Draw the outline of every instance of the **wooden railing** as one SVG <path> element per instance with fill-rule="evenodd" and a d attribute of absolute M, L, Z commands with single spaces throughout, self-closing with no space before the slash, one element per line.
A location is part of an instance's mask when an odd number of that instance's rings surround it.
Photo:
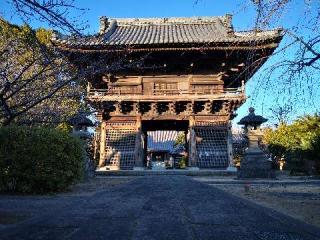
<path fill-rule="evenodd" d="M 100 96 L 119 95 L 141 95 L 142 93 L 142 92 L 141 88 L 133 87 L 114 87 L 106 89 L 96 89 L 87 87 L 87 92 L 89 96 L 96 96 L 94 95 Z"/>
<path fill-rule="evenodd" d="M 209 90 L 205 89 L 205 91 L 197 90 L 193 90 L 169 89 L 153 89 L 153 91 L 149 94 L 144 94 L 147 95 L 161 95 L 166 96 L 171 95 L 169 96 L 176 95 L 200 95 L 221 94 L 240 94 L 244 91 L 240 88 L 225 88 L 223 91 L 219 90 Z M 143 95 L 143 91 L 141 89 L 129 87 L 114 87 L 116 88 L 106 89 L 88 89 L 88 96 L 102 96 L 123 95 Z"/>

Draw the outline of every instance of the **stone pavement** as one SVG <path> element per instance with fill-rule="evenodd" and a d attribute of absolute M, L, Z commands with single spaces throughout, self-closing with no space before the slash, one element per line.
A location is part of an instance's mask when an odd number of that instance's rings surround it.
<path fill-rule="evenodd" d="M 320 239 L 320 229 L 278 213 L 270 209 L 262 207 L 248 201 L 233 196 L 207 184 L 195 181 L 186 176 L 146 176 L 137 178 L 129 183 L 121 185 L 99 192 L 92 196 L 77 198 L 68 198 L 68 203 L 54 207 L 42 215 L 4 229 L 0 231 L 0 240 L 29 239 L 82 239 L 86 240 L 97 239 L 135 239 L 139 240 L 168 239 L 181 239 L 186 240 L 190 239 L 231 240 L 243 239 L 272 240 L 310 240 Z"/>
<path fill-rule="evenodd" d="M 233 185 L 237 184 L 244 185 L 242 184 L 259 185 L 268 185 L 275 186 L 280 185 L 278 186 L 291 185 L 305 185 L 303 184 L 315 185 L 320 186 L 320 179 L 302 179 L 296 178 L 290 177 L 292 178 L 272 179 L 265 179 L 261 178 L 261 179 L 257 178 L 257 179 L 252 178 L 246 179 L 240 179 L 229 177 L 222 177 L 200 176 L 196 176 L 192 179 L 208 184 L 216 185 L 223 184 L 221 185 L 229 184 Z"/>

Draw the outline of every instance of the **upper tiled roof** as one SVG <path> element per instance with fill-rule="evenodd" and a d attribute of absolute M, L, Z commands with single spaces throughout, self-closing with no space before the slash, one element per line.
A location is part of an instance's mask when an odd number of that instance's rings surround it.
<path fill-rule="evenodd" d="M 268 31 L 240 32 L 234 32 L 231 21 L 231 15 L 219 17 L 183 18 L 166 18 L 118 19 L 109 19 L 105 17 L 101 17 L 100 22 L 100 31 L 98 35 L 78 38 L 55 38 L 54 41 L 59 44 L 74 48 L 79 47 L 86 48 L 106 46 L 112 47 L 125 46 L 147 46 L 167 44 L 217 43 L 240 42 L 249 42 L 255 40 L 264 40 L 276 38 L 281 36 L 281 31 L 277 30 Z"/>
<path fill-rule="evenodd" d="M 187 18 L 161 19 L 138 19 L 112 20 L 109 26 L 104 33 L 104 43 L 112 45 L 126 45 L 151 44 L 174 43 L 178 43 L 211 42 L 218 38 L 224 38 L 228 37 L 228 31 L 232 30 L 228 28 L 226 18 L 214 17 L 212 18 L 193 18 L 185 19 Z"/>

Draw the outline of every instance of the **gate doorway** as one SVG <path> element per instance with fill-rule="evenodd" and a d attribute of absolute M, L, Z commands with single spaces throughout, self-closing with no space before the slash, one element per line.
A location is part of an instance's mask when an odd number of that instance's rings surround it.
<path fill-rule="evenodd" d="M 180 168 L 181 166 L 181 160 L 185 161 L 185 166 L 187 166 L 188 150 L 188 143 L 187 138 L 189 123 L 189 121 L 185 120 L 149 120 L 145 121 L 142 121 L 142 130 L 144 138 L 144 166 L 150 169 L 155 170 L 160 170 Z"/>

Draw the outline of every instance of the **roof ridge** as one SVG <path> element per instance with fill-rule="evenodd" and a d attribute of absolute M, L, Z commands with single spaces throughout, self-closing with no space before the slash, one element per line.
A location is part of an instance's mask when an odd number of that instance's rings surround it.
<path fill-rule="evenodd" d="M 195 17 L 180 17 L 146 18 L 108 18 L 105 16 L 100 16 L 100 34 L 105 34 L 108 30 L 112 22 L 116 22 L 116 26 L 124 26 L 147 25 L 170 25 L 177 24 L 181 25 L 207 24 L 220 22 L 225 27 L 231 31 L 233 30 L 232 23 L 232 14 L 227 14 L 223 16 L 203 16 L 199 17 L 193 16 Z"/>
<path fill-rule="evenodd" d="M 116 21 L 117 26 L 121 26 L 144 25 L 160 25 L 183 24 L 203 24 L 214 23 L 220 21 L 224 26 L 228 28 L 233 25 L 231 23 L 232 19 L 232 15 L 228 14 L 222 16 L 206 16 L 196 17 L 198 16 L 190 17 L 167 17 L 159 18 L 161 17 L 155 18 L 114 18 L 112 17 L 108 18 L 105 16 L 100 17 L 100 34 L 104 34 L 107 29 L 112 21 Z"/>
<path fill-rule="evenodd" d="M 108 19 L 113 19 L 118 21 L 121 22 L 165 22 L 163 23 L 170 22 L 187 22 L 192 21 L 190 22 L 199 21 L 206 21 L 210 22 L 210 21 L 222 18 L 225 18 L 225 16 L 195 16 L 191 17 L 165 17 L 145 18 L 117 18 L 111 17 Z"/>

